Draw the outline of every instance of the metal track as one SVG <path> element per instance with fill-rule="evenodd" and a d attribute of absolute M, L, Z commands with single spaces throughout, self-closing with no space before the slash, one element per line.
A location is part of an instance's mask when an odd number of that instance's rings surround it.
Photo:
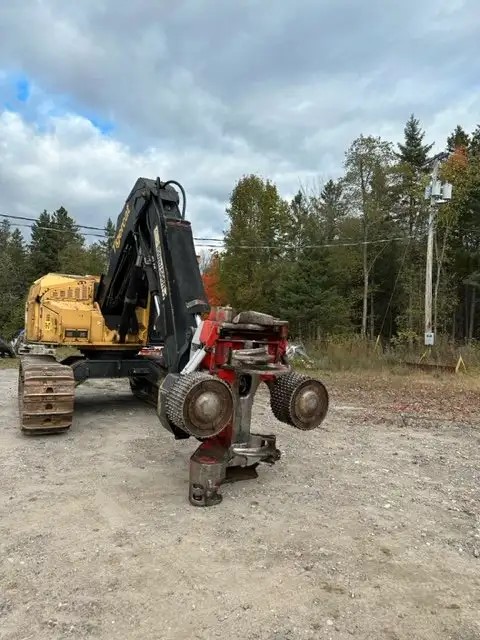
<path fill-rule="evenodd" d="M 19 369 L 18 388 L 18 400 L 21 428 L 24 433 L 33 434 L 51 434 L 65 431 L 70 428 L 73 418 L 75 385 L 73 373 L 71 368 L 58 362 L 53 356 L 41 355 L 29 355 L 21 358 Z"/>

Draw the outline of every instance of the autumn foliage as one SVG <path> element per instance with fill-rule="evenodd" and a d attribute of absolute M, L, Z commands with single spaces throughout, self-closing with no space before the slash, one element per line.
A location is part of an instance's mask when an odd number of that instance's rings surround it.
<path fill-rule="evenodd" d="M 462 169 L 467 167 L 468 161 L 468 149 L 464 146 L 458 146 L 454 151 L 450 157 L 449 161 L 455 168 Z"/>
<path fill-rule="evenodd" d="M 211 306 L 221 306 L 226 304 L 226 299 L 220 287 L 219 267 L 220 265 L 218 256 L 213 256 L 210 263 L 202 275 L 202 277 L 208 301 Z"/>

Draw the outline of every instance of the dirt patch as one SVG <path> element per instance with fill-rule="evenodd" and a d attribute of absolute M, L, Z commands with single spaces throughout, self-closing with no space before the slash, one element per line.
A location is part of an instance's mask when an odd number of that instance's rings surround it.
<path fill-rule="evenodd" d="M 254 420 L 259 431 L 276 432 L 284 455 L 275 467 L 261 467 L 259 479 L 224 487 L 224 503 L 212 509 L 196 509 L 188 504 L 188 458 L 197 445 L 193 440 L 176 442 L 161 428 L 154 410 L 132 398 L 126 383 L 92 381 L 77 389 L 76 416 L 72 430 L 61 436 L 28 438 L 19 433 L 16 406 L 16 371 L 4 370 L 0 372 L 0 627 L 2 640 L 83 638 L 135 640 L 234 639 L 283 640 L 319 638 L 478 640 L 480 600 L 480 394 L 474 381 L 466 385 L 453 379 L 376 377 L 375 381 L 360 375 L 329 375 L 325 379 L 331 394 L 332 407 L 323 429 L 304 434 L 274 421 L 264 392 L 257 400 Z"/>

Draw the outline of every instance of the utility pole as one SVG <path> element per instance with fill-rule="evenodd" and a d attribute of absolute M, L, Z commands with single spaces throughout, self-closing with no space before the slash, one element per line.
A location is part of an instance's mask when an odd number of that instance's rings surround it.
<path fill-rule="evenodd" d="M 435 158 L 431 180 L 431 187 L 429 213 L 427 244 L 426 269 L 425 290 L 425 346 L 433 346 L 434 342 L 434 338 L 432 322 L 432 300 L 433 280 L 432 276 L 433 270 L 433 247 L 434 225 L 436 214 L 435 207 L 436 205 L 433 192 L 438 180 L 438 175 L 439 161 Z"/>
<path fill-rule="evenodd" d="M 452 185 L 449 183 L 442 183 L 438 178 L 438 173 L 442 159 L 443 160 L 450 155 L 447 153 L 440 153 L 432 159 L 433 165 L 431 180 L 425 191 L 425 199 L 430 200 L 427 243 L 426 269 L 425 286 L 425 346 L 433 346 L 435 342 L 435 338 L 432 321 L 433 281 L 432 275 L 433 271 L 433 244 L 435 227 L 437 210 L 438 205 L 451 199 L 452 195 Z"/>

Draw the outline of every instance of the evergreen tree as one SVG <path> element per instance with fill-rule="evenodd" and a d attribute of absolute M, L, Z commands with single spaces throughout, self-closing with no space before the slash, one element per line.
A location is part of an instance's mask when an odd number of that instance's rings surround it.
<path fill-rule="evenodd" d="M 421 128 L 419 120 L 412 113 L 404 128 L 404 143 L 398 143 L 399 152 L 397 155 L 401 163 L 406 164 L 415 169 L 423 169 L 428 159 L 428 156 L 434 144 L 425 144 L 423 141 L 425 136 L 425 132 Z"/>
<path fill-rule="evenodd" d="M 325 250 L 321 248 L 304 248 L 282 263 L 281 277 L 278 282 L 278 300 L 276 313 L 290 322 L 290 334 L 303 340 L 308 339 L 316 339 L 334 333 L 342 333 L 351 327 L 350 317 L 351 313 L 351 298 L 347 295 L 343 296 L 339 289 L 335 271 Z"/>
<path fill-rule="evenodd" d="M 24 241 L 23 236 L 19 229 L 14 229 L 11 235 L 8 250 L 9 257 L 14 270 L 15 276 L 12 281 L 11 288 L 14 300 L 11 309 L 8 325 L 8 333 L 9 337 L 13 337 L 16 332 L 23 327 L 24 323 L 26 294 L 29 285 L 28 278 L 28 257 L 27 248 Z"/>
<path fill-rule="evenodd" d="M 0 251 L 3 253 L 5 251 L 9 241 L 11 233 L 11 227 L 10 222 L 6 219 L 2 219 L 0 222 Z"/>
<path fill-rule="evenodd" d="M 99 244 L 103 257 L 103 267 L 102 271 L 105 271 L 107 269 L 115 235 L 116 227 L 110 218 L 108 218 L 106 225 L 104 229 L 105 236 L 105 240 L 101 240 Z"/>
<path fill-rule="evenodd" d="M 478 126 L 476 128 L 472 134 L 470 142 L 470 152 L 472 155 L 477 157 L 480 156 L 480 125 L 476 125 Z"/>
<path fill-rule="evenodd" d="M 2 293 L 0 300 L 0 335 L 5 338 L 10 338 L 24 325 L 24 310 L 25 294 L 27 289 L 26 250 L 21 232 L 17 229 L 12 230 L 9 222 L 0 223 L 0 251 L 2 258 L 0 262 L 0 289 Z"/>
<path fill-rule="evenodd" d="M 1 257 L 0 264 L 0 289 L 1 293 L 0 300 L 0 336 L 4 338 L 8 338 L 8 327 L 11 307 L 15 302 L 12 292 L 12 283 L 14 271 L 12 261 L 8 251 L 11 234 L 11 226 L 8 220 L 2 220 L 0 223 L 0 253 Z"/>
<path fill-rule="evenodd" d="M 343 186 L 341 181 L 334 181 L 331 179 L 325 183 L 320 195 L 320 203 L 319 212 L 323 225 L 324 230 L 323 235 L 326 242 L 331 242 L 338 235 L 338 226 L 340 222 L 346 214 L 346 209 L 343 200 Z"/>
<path fill-rule="evenodd" d="M 396 290 L 396 308 L 392 301 L 391 307 L 398 309 L 397 317 L 391 319 L 391 325 L 410 336 L 414 336 L 422 330 L 423 322 L 424 292 L 424 242 L 428 213 L 428 204 L 424 199 L 424 190 L 429 178 L 429 169 L 426 165 L 433 144 L 424 143 L 425 132 L 421 128 L 419 121 L 412 114 L 406 124 L 404 130 L 404 142 L 398 145 L 399 150 L 397 154 L 398 198 L 396 209 L 397 235 L 405 233 L 406 239 L 405 252 L 398 265 L 401 270 Z M 380 277 L 380 271 L 376 268 L 376 278 Z"/>
<path fill-rule="evenodd" d="M 31 276 L 35 279 L 50 272 L 62 271 L 65 264 L 65 259 L 60 258 L 63 253 L 71 251 L 81 252 L 84 246 L 84 240 L 76 225 L 74 220 L 62 206 L 52 214 L 43 211 L 36 222 L 32 226 L 30 251 L 31 255 Z"/>
<path fill-rule="evenodd" d="M 318 221 L 313 213 L 312 202 L 312 198 L 308 198 L 302 191 L 298 191 L 292 200 L 289 208 L 286 238 L 286 242 L 290 248 L 296 251 L 300 250 L 305 244 L 305 242 L 313 242 L 317 236 L 318 226 Z"/>
<path fill-rule="evenodd" d="M 301 339 L 312 339 L 332 333 L 340 333 L 350 326 L 351 296 L 344 296 L 339 283 L 338 257 L 324 244 L 332 241 L 340 231 L 339 227 L 346 213 L 342 203 L 342 188 L 340 183 L 329 179 L 318 196 L 314 194 L 309 196 L 301 192 L 297 193 L 290 204 L 290 221 L 287 242 L 288 251 L 281 263 L 281 269 L 279 273 L 277 297 L 278 303 L 278 313 L 289 321 L 291 332 Z"/>
<path fill-rule="evenodd" d="M 470 142 L 470 137 L 460 125 L 457 125 L 455 129 L 452 133 L 447 139 L 447 150 L 451 152 L 457 149 L 468 149 Z"/>
<path fill-rule="evenodd" d="M 51 216 L 45 209 L 32 226 L 30 247 L 32 278 L 33 280 L 51 271 L 57 270 L 58 266 L 58 238 L 55 234 Z"/>
<path fill-rule="evenodd" d="M 59 272 L 80 276 L 87 275 L 101 275 L 105 270 L 104 253 L 102 248 L 97 242 L 87 247 L 72 243 L 66 245 L 59 254 Z"/>

